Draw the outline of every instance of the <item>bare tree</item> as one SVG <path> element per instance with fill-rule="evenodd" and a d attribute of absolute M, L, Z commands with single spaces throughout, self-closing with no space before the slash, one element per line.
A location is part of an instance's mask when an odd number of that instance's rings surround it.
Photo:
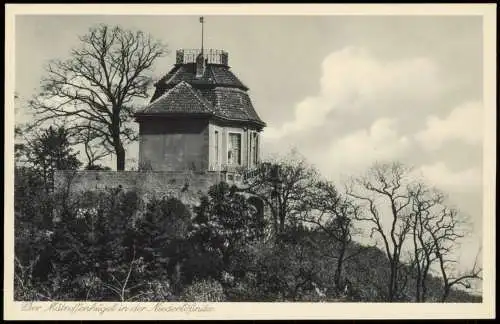
<path fill-rule="evenodd" d="M 304 216 L 299 220 L 312 224 L 318 228 L 330 238 L 335 246 L 333 255 L 337 262 L 334 276 L 334 280 L 337 291 L 340 292 L 343 287 L 343 280 L 342 271 L 345 263 L 359 254 L 363 249 L 361 248 L 348 254 L 348 249 L 351 245 L 352 241 L 352 237 L 355 231 L 354 224 L 354 220 L 359 213 L 360 207 L 350 200 L 340 194 L 331 182 L 323 181 L 318 181 L 315 190 L 309 197 L 305 197 L 304 210 Z"/>
<path fill-rule="evenodd" d="M 245 183 L 239 190 L 249 193 L 258 197 L 268 206 L 271 212 L 273 229 L 277 236 L 285 232 L 286 226 L 292 224 L 303 211 L 303 204 L 304 200 L 311 192 L 318 177 L 318 173 L 314 168 L 310 166 L 302 159 L 282 159 L 277 161 L 262 163 L 257 167 L 252 176 L 246 179 Z"/>
<path fill-rule="evenodd" d="M 369 171 L 367 176 L 354 180 L 348 190 L 348 194 L 364 203 L 364 211 L 356 219 L 371 224 L 371 234 L 377 234 L 381 239 L 389 261 L 390 273 L 388 284 L 388 301 L 394 301 L 400 298 L 408 282 L 410 276 L 415 278 L 415 294 L 417 303 L 426 301 L 428 293 L 427 285 L 432 270 L 439 270 L 443 284 L 443 292 L 441 300 L 445 301 L 449 296 L 452 287 L 459 285 L 469 288 L 471 279 L 480 279 L 482 270 L 475 262 L 471 270 L 455 275 L 456 261 L 453 257 L 457 252 L 459 240 L 464 236 L 461 227 L 465 222 L 456 209 L 450 208 L 445 205 L 445 195 L 440 191 L 412 179 L 410 170 L 399 163 L 388 163 L 384 164 L 375 164 Z M 403 260 L 403 252 L 408 252 L 408 259 Z M 407 240 L 412 245 L 406 246 Z"/>
<path fill-rule="evenodd" d="M 125 278 L 119 279 L 110 271 L 109 274 L 113 281 L 107 282 L 102 282 L 102 286 L 107 289 L 111 291 L 118 297 L 121 302 L 130 302 L 139 298 L 144 295 L 150 294 L 149 291 L 142 292 L 132 295 L 132 291 L 136 288 L 147 285 L 145 283 L 141 283 L 135 286 L 130 287 L 131 279 L 131 275 L 135 272 L 140 272 L 142 265 L 141 266 L 142 260 L 140 259 L 136 259 L 136 251 L 134 245 L 132 259 L 128 265 L 128 270 L 122 274 Z M 87 293 L 87 300 L 92 287 L 91 285 Z"/>
<path fill-rule="evenodd" d="M 424 184 L 418 182 L 411 191 L 412 203 L 412 217 L 411 217 L 413 244 L 412 265 L 416 272 L 416 298 L 419 303 L 427 300 L 427 280 L 432 267 L 437 264 L 443 283 L 443 292 L 441 300 L 445 302 L 453 286 L 460 285 L 470 289 L 469 279 L 480 279 L 481 267 L 480 269 L 475 261 L 472 269 L 457 275 L 452 275 L 456 261 L 452 258 L 452 254 L 457 252 L 459 241 L 464 235 L 462 225 L 467 224 L 457 209 L 450 208 L 445 205 L 445 195 L 441 191 L 430 188 Z"/>
<path fill-rule="evenodd" d="M 446 301 L 451 291 L 452 287 L 460 285 L 467 289 L 471 287 L 470 280 L 478 279 L 482 279 L 482 269 L 477 262 L 477 256 L 471 269 L 455 275 L 456 261 L 453 257 L 453 253 L 455 253 L 458 246 L 457 240 L 465 236 L 461 232 L 459 228 L 461 221 L 458 216 L 459 214 L 457 210 L 443 206 L 438 213 L 425 224 L 425 229 L 429 234 L 431 239 L 433 252 L 438 262 L 441 276 L 443 281 L 443 293 L 441 299 L 442 303 Z"/>
<path fill-rule="evenodd" d="M 446 260 L 443 255 L 438 256 L 441 272 L 443 279 L 443 294 L 441 300 L 444 303 L 447 299 L 451 291 L 452 287 L 460 285 L 467 289 L 471 289 L 471 280 L 482 280 L 482 267 L 479 266 L 477 262 L 477 255 L 472 268 L 457 275 L 452 275 L 447 272 L 446 262 L 451 263 L 449 262 L 453 260 Z"/>
<path fill-rule="evenodd" d="M 357 220 L 371 224 L 371 237 L 376 233 L 382 240 L 385 252 L 389 261 L 390 274 L 388 282 L 388 301 L 395 301 L 400 297 L 401 291 L 399 283 L 403 274 L 401 270 L 403 265 L 402 258 L 403 245 L 411 228 L 409 220 L 410 214 L 409 209 L 411 198 L 409 194 L 407 177 L 408 171 L 402 164 L 396 163 L 377 164 L 372 166 L 366 176 L 353 180 L 347 191 L 348 195 L 359 200 L 363 206 L 363 212 L 356 216 Z M 388 217 L 384 218 L 385 213 Z"/>
<path fill-rule="evenodd" d="M 106 149 L 106 144 L 104 138 L 100 138 L 93 130 L 91 121 L 88 124 L 88 128 L 80 133 L 81 142 L 83 143 L 85 155 L 87 159 L 87 164 L 84 169 L 92 169 L 97 167 L 97 162 L 113 153 Z M 99 143 L 94 143 L 97 141 Z"/>
<path fill-rule="evenodd" d="M 411 268 L 415 270 L 416 281 L 415 286 L 416 302 L 424 302 L 427 297 L 427 282 L 432 264 L 437 260 L 434 251 L 434 244 L 428 230 L 430 223 L 435 216 L 436 209 L 444 202 L 444 194 L 436 190 L 433 190 L 421 183 L 416 183 L 412 189 L 410 194 L 412 198 L 412 211 L 410 220 L 411 224 L 411 232 L 413 247 L 410 258 L 410 262 Z"/>
<path fill-rule="evenodd" d="M 111 152 L 117 156 L 117 170 L 125 170 L 125 152 L 124 145 L 137 138 L 130 124 L 134 111 L 134 99 L 148 97 L 147 90 L 153 79 L 147 74 L 156 59 L 167 53 L 166 47 L 161 42 L 155 41 L 148 35 L 140 31 L 135 32 L 116 27 L 100 25 L 90 29 L 89 33 L 80 37 L 81 47 L 71 50 L 71 57 L 66 60 L 54 60 L 47 67 L 46 76 L 41 80 L 42 91 L 29 103 L 34 112 L 35 121 L 31 126 L 36 127 L 47 121 L 64 123 L 65 127 L 73 132 L 75 143 L 96 142 L 104 147 L 105 151 Z"/>

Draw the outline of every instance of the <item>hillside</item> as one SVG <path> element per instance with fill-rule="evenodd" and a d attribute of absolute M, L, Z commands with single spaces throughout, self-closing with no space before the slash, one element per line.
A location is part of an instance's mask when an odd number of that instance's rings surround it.
<path fill-rule="evenodd" d="M 337 267 L 342 244 L 319 227 L 308 227 L 299 222 L 284 223 L 280 233 L 276 234 L 270 221 L 256 217 L 254 206 L 235 188 L 223 183 L 213 186 L 197 205 L 187 206 L 176 198 L 152 193 L 146 201 L 135 192 L 116 188 L 105 191 L 90 191 L 71 196 L 64 192 L 54 192 L 47 195 L 42 183 L 36 181 L 36 174 L 26 170 L 16 173 L 15 213 L 15 253 L 16 257 L 15 300 L 110 301 L 233 301 L 268 302 L 284 301 L 343 302 L 387 302 L 387 279 L 390 274 L 387 255 L 378 248 L 362 246 L 352 241 L 346 245 L 342 266 Z M 400 288 L 392 301 L 401 302 L 415 302 L 415 274 L 407 265 L 402 265 L 398 282 Z M 442 279 L 428 276 L 426 302 L 439 302 L 443 291 Z M 481 298 L 453 288 L 445 302 L 481 302 Z"/>

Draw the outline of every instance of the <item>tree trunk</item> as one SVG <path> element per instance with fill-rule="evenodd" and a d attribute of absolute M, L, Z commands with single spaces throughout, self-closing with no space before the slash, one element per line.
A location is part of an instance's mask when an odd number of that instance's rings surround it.
<path fill-rule="evenodd" d="M 125 168 L 125 152 L 124 148 L 120 145 L 120 147 L 115 148 L 117 161 L 116 159 L 116 165 L 117 171 L 123 171 Z"/>
<path fill-rule="evenodd" d="M 422 285 L 421 298 L 421 302 L 425 302 L 426 301 L 427 293 L 426 281 L 426 277 L 424 274 L 424 277 L 422 279 Z"/>
<path fill-rule="evenodd" d="M 116 156 L 116 169 L 117 171 L 121 171 L 125 170 L 125 150 L 120 139 L 119 134 L 118 136 L 114 136 L 114 148 Z"/>
<path fill-rule="evenodd" d="M 274 208 L 274 206 L 272 206 L 271 209 L 271 211 L 273 219 L 273 223 L 274 235 L 276 240 L 279 241 L 279 234 L 278 221 L 278 217 L 277 212 Z"/>
<path fill-rule="evenodd" d="M 447 284 L 445 283 L 443 290 L 443 294 L 442 297 L 441 302 L 445 303 L 448 297 L 450 292 L 450 288 L 452 288 Z"/>
<path fill-rule="evenodd" d="M 426 285 L 427 279 L 427 274 L 428 274 L 431 262 L 429 258 L 427 257 L 425 269 L 424 269 L 421 280 L 421 301 L 424 302 L 426 301 L 427 295 L 427 283 Z"/>
<path fill-rule="evenodd" d="M 342 245 L 341 249 L 340 254 L 338 258 L 337 265 L 335 272 L 334 277 L 335 284 L 338 292 L 340 292 L 342 288 L 341 285 L 342 280 L 341 280 L 343 261 L 346 247 Z"/>
<path fill-rule="evenodd" d="M 389 286 L 389 292 L 388 301 L 393 303 L 396 292 L 397 271 L 397 266 L 395 263 L 395 261 L 391 261 L 390 277 Z"/>
<path fill-rule="evenodd" d="M 282 234 L 285 232 L 285 218 L 284 211 L 281 210 L 280 212 L 279 219 L 279 233 Z"/>
<path fill-rule="evenodd" d="M 421 280 L 419 272 L 417 275 L 416 282 L 416 302 L 421 302 Z"/>
<path fill-rule="evenodd" d="M 113 106 L 113 115 L 112 119 L 111 128 L 113 144 L 115 150 L 116 156 L 116 165 L 117 171 L 123 171 L 125 168 L 125 151 L 120 136 L 120 111 L 117 107 Z"/>

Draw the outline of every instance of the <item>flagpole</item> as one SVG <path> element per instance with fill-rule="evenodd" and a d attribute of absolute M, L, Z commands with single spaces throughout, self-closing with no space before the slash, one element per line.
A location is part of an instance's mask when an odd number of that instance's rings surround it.
<path fill-rule="evenodd" d="M 202 33 L 201 48 L 201 52 L 203 56 L 204 46 L 204 17 L 202 17 L 204 16 L 200 17 L 200 21 L 202 25 Z"/>

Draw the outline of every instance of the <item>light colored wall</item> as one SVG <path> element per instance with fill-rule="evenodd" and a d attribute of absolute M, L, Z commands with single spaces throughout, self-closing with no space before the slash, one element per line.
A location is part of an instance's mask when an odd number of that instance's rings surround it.
<path fill-rule="evenodd" d="M 241 152 L 242 150 L 241 165 L 247 167 L 253 167 L 250 142 L 250 135 L 255 132 L 259 133 L 259 132 L 246 128 L 234 127 L 220 126 L 211 122 L 208 127 L 209 139 L 209 160 L 210 170 L 217 170 L 228 163 L 228 153 L 229 133 L 238 133 L 242 135 Z M 219 165 L 215 165 L 216 158 L 215 157 L 215 130 L 219 131 L 219 141 L 220 161 Z M 259 140 L 259 146 L 260 144 L 260 138 Z M 258 149 L 258 150 L 260 154 L 260 149 Z"/>
<path fill-rule="evenodd" d="M 220 170 L 221 166 L 227 163 L 227 158 L 226 151 L 227 149 L 224 142 L 225 142 L 224 128 L 216 125 L 211 122 L 208 127 L 209 141 L 209 155 L 208 159 L 209 163 L 209 170 Z M 218 164 L 216 159 L 215 150 L 215 133 L 216 129 L 219 133 L 219 157 Z"/>
<path fill-rule="evenodd" d="M 139 166 L 148 166 L 154 171 L 180 171 L 191 170 L 195 171 L 222 170 L 228 163 L 228 155 L 229 133 L 241 133 L 241 167 L 253 167 L 250 141 L 250 135 L 257 131 L 247 128 L 222 126 L 215 123 L 199 120 L 168 120 L 162 120 L 143 122 L 140 126 Z M 215 130 L 219 131 L 219 164 L 216 163 L 215 150 Z"/>
<path fill-rule="evenodd" d="M 185 170 L 204 171 L 208 170 L 208 159 L 209 143 L 208 122 L 196 121 L 179 121 L 169 120 L 141 124 L 141 129 L 139 149 L 139 164 L 142 166 L 146 165 L 151 167 L 155 171 L 181 171 Z"/>

